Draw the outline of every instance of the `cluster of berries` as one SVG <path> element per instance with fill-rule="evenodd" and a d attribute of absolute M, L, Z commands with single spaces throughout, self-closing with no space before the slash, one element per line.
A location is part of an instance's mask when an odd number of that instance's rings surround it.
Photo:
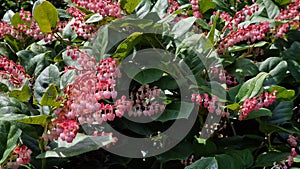
<path fill-rule="evenodd" d="M 19 167 L 22 163 L 23 165 L 28 164 L 31 160 L 31 156 L 32 152 L 27 146 L 23 145 L 22 144 L 21 148 L 19 144 L 13 151 L 14 154 L 12 156 L 7 164 L 7 168 L 11 169 L 15 169 L 19 168 Z"/>
<path fill-rule="evenodd" d="M 242 120 L 246 118 L 253 110 L 257 110 L 263 107 L 267 107 L 272 104 L 272 103 L 276 101 L 276 95 L 277 91 L 276 90 L 270 93 L 266 92 L 262 93 L 258 96 L 257 97 L 249 98 L 245 99 L 243 103 L 240 107 L 240 111 L 239 120 Z"/>
<path fill-rule="evenodd" d="M 17 88 L 21 86 L 21 85 L 24 81 L 24 80 L 29 78 L 29 75 L 27 75 L 23 67 L 24 66 L 18 65 L 11 60 L 10 60 L 5 56 L 2 57 L 0 57 L 0 78 L 5 79 L 7 79 L 9 83 L 13 85 L 13 86 Z"/>

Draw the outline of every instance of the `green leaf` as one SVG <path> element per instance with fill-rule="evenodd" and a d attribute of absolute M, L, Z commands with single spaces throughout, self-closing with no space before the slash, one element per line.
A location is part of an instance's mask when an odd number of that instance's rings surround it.
<path fill-rule="evenodd" d="M 211 26 L 203 20 L 201 18 L 197 18 L 196 22 L 200 25 L 198 26 L 200 26 L 204 29 L 209 30 L 211 29 Z"/>
<path fill-rule="evenodd" d="M 75 18 L 71 18 L 73 19 L 69 22 L 68 23 L 63 29 L 62 34 L 62 38 L 64 38 L 68 39 L 72 41 L 76 39 L 77 38 L 77 34 L 76 34 L 75 30 L 72 29 L 71 25 L 74 24 L 75 20 Z"/>
<path fill-rule="evenodd" d="M 41 154 L 36 157 L 37 158 L 52 158 L 50 157 L 59 158 L 63 158 L 76 156 L 84 153 L 92 151 L 97 150 L 102 147 L 113 142 L 114 141 L 111 135 L 109 136 L 89 136 L 82 134 L 78 133 L 72 143 L 68 143 L 59 139 L 58 142 L 58 147 Z"/>
<path fill-rule="evenodd" d="M 265 83 L 268 84 L 277 84 L 281 82 L 285 77 L 288 67 L 286 66 L 288 66 L 286 61 L 282 61 L 278 63 L 273 69 L 269 71 L 269 74 L 270 76 L 266 78 L 266 79 Z"/>
<path fill-rule="evenodd" d="M 16 28 L 18 28 L 18 25 L 20 24 L 24 25 L 22 24 L 27 24 L 25 25 L 30 26 L 30 22 L 25 22 L 22 18 L 21 20 L 20 13 L 18 12 L 14 14 L 11 20 L 11 25 L 12 25 Z"/>
<path fill-rule="evenodd" d="M 187 169 L 216 169 L 218 168 L 218 164 L 216 159 L 214 158 L 216 157 L 204 157 L 206 158 L 202 158 L 194 162 L 190 165 L 184 168 Z"/>
<path fill-rule="evenodd" d="M 180 86 L 181 86 L 186 83 L 186 79 L 178 80 L 176 81 L 172 76 L 164 76 L 157 81 L 152 83 L 155 86 L 159 86 L 157 87 L 163 90 L 167 89 L 172 90 L 176 89 Z M 179 84 L 177 84 L 177 81 L 178 81 Z"/>
<path fill-rule="evenodd" d="M 46 90 L 41 99 L 40 104 L 40 105 L 45 106 L 51 106 L 58 107 L 61 103 L 57 101 L 58 93 L 56 87 L 56 85 L 52 83 Z"/>
<path fill-rule="evenodd" d="M 4 40 L 5 38 L 5 40 L 9 45 L 13 51 L 14 52 L 16 53 L 17 52 L 25 48 L 24 43 L 12 36 L 7 34 L 7 36 L 6 34 Z"/>
<path fill-rule="evenodd" d="M 291 1 L 292 0 L 275 0 L 275 3 L 281 6 L 289 4 Z"/>
<path fill-rule="evenodd" d="M 7 160 L 7 159 L 16 146 L 20 136 L 21 136 L 22 131 L 14 125 L 8 122 L 1 122 L 0 125 L 0 156 L 2 157 L 0 161 L 0 164 Z"/>
<path fill-rule="evenodd" d="M 166 10 L 169 4 L 168 5 L 168 0 L 157 0 L 155 4 L 151 10 L 151 12 L 157 12 L 161 19 L 163 16 L 165 16 L 166 12 Z"/>
<path fill-rule="evenodd" d="M 218 169 L 243 169 L 243 166 L 242 161 L 235 160 L 234 158 L 226 154 L 219 154 L 221 155 L 216 155 L 215 157 L 218 163 Z"/>
<path fill-rule="evenodd" d="M 150 12 L 151 7 L 152 3 L 151 0 L 142 0 L 138 6 L 136 8 L 136 15 L 140 18 L 142 18 Z"/>
<path fill-rule="evenodd" d="M 14 98 L 8 97 L 1 95 L 0 96 L 0 101 L 1 99 L 0 106 L 0 120 L 5 120 L 3 121 L 10 120 L 14 120 L 16 116 L 17 117 L 23 117 L 26 115 L 23 115 L 28 113 L 28 109 L 26 105 L 18 100 Z"/>
<path fill-rule="evenodd" d="M 253 44 L 248 45 L 246 44 L 236 45 L 228 48 L 228 52 L 234 52 L 246 50 L 250 48 L 256 47 L 258 48 L 263 46 L 269 42 L 264 41 L 260 41 L 260 42 Z"/>
<path fill-rule="evenodd" d="M 290 48 L 283 52 L 281 53 L 284 55 L 284 59 L 287 60 L 289 59 L 297 61 L 299 64 L 300 60 L 300 42 L 294 41 L 296 42 L 293 42 Z"/>
<path fill-rule="evenodd" d="M 273 166 L 274 161 L 275 162 L 279 162 L 283 160 L 285 160 L 285 158 L 290 154 L 286 152 L 266 152 L 261 154 L 257 157 L 257 158 L 255 162 L 254 168 L 255 167 L 269 167 Z"/>
<path fill-rule="evenodd" d="M 24 50 L 20 51 L 16 54 L 19 56 L 21 64 L 22 65 L 24 66 L 26 73 L 32 76 L 34 75 L 38 75 L 46 66 L 47 62 L 46 61 L 46 53 L 42 53 L 42 54 L 35 55 L 35 53 L 29 50 Z"/>
<path fill-rule="evenodd" d="M 235 160 L 233 161 L 238 161 L 242 162 L 243 166 L 243 168 L 248 168 L 252 166 L 254 162 L 253 155 L 252 157 L 252 153 L 249 149 L 246 149 L 242 150 L 232 150 L 225 153 L 227 154 L 234 158 Z"/>
<path fill-rule="evenodd" d="M 58 13 L 55 7 L 51 3 L 47 1 L 43 1 L 43 2 L 36 6 L 34 10 L 34 14 L 33 15 L 35 20 L 38 24 L 41 31 L 45 33 L 53 32 L 52 31 L 51 29 L 56 27 L 57 23 L 58 19 L 59 21 L 58 14 Z"/>
<path fill-rule="evenodd" d="M 11 10 L 10 10 L 6 11 L 6 12 L 3 17 L 2 20 L 7 23 L 11 25 L 11 21 L 13 16 L 14 16 L 15 13 Z"/>
<path fill-rule="evenodd" d="M 142 0 L 120 0 L 120 2 L 119 2 L 123 10 L 124 8 L 125 10 L 128 14 L 131 14 L 139 4 L 141 1 Z"/>
<path fill-rule="evenodd" d="M 226 107 L 231 110 L 235 111 L 239 109 L 240 107 L 241 106 L 237 103 L 232 103 L 234 104 L 227 105 Z"/>
<path fill-rule="evenodd" d="M 286 123 L 290 120 L 291 120 L 293 113 L 293 102 L 291 101 L 287 101 L 283 102 L 280 102 L 275 105 L 269 108 L 272 110 L 272 117 L 271 117 L 267 119 L 268 123 L 275 124 L 282 124 Z"/>
<path fill-rule="evenodd" d="M 143 70 L 141 71 L 132 78 L 138 82 L 143 85 L 151 83 L 158 80 L 162 77 L 164 72 L 160 70 L 156 69 L 154 69 L 150 68 L 150 69 Z M 128 76 L 131 77 L 131 75 Z"/>
<path fill-rule="evenodd" d="M 210 30 L 207 36 L 207 38 L 213 45 L 214 43 L 215 33 L 218 20 L 220 13 L 218 10 L 216 14 L 214 17 L 212 23 L 213 21 L 213 25 Z"/>
<path fill-rule="evenodd" d="M 288 90 L 285 88 L 280 86 L 276 86 L 276 85 L 268 89 L 269 92 L 273 92 L 273 91 L 277 90 L 276 96 L 276 100 L 279 101 L 287 101 L 292 99 L 295 95 L 295 91 L 293 90 Z"/>
<path fill-rule="evenodd" d="M 196 20 L 196 18 L 194 17 L 189 17 L 184 19 L 183 19 L 176 23 L 172 29 L 171 31 L 174 37 L 174 39 L 176 39 L 186 33 L 192 26 Z"/>
<path fill-rule="evenodd" d="M 176 101 L 167 105 L 166 108 L 162 114 L 158 117 L 157 117 L 158 115 L 157 114 L 152 116 L 151 118 L 155 119 L 158 121 L 165 122 L 170 120 L 183 119 L 188 119 L 191 113 L 194 108 L 194 104 L 193 103 L 183 102 L 176 102 Z M 180 107 L 182 111 L 181 113 L 180 111 Z"/>
<path fill-rule="evenodd" d="M 263 72 L 262 72 L 257 75 L 257 76 L 250 79 L 245 82 L 241 87 L 235 98 L 236 102 L 241 102 L 245 100 L 247 98 L 251 98 L 257 95 L 261 90 L 263 86 L 263 83 L 265 79 L 268 75 L 267 73 Z"/>
<path fill-rule="evenodd" d="M 236 15 L 235 14 L 235 10 L 234 12 L 231 8 L 230 10 L 230 6 L 222 0 L 213 0 L 213 2 L 215 2 L 217 6 L 218 7 L 220 7 L 218 8 L 227 12 L 232 16 Z"/>
<path fill-rule="evenodd" d="M 180 143 L 168 151 L 164 153 L 157 156 L 156 155 L 157 160 L 162 161 L 179 160 L 183 160 L 190 156 L 192 153 L 192 145 L 190 143 L 186 142 L 182 142 Z"/>
<path fill-rule="evenodd" d="M 60 79 L 59 76 L 59 72 L 58 68 L 54 65 L 50 65 L 42 71 L 40 75 L 38 76 L 34 85 L 34 95 L 38 102 L 40 102 L 42 98 L 42 97 L 51 83 L 53 83 L 58 86 L 59 86 Z"/>
<path fill-rule="evenodd" d="M 230 73 L 235 76 L 245 77 L 246 76 L 253 76 L 257 74 L 258 73 L 258 69 L 257 67 L 252 60 L 244 58 L 237 58 L 233 65 L 230 65 L 228 70 L 229 72 Z"/>
<path fill-rule="evenodd" d="M 289 70 L 291 74 L 297 82 L 300 82 L 300 64 L 294 60 L 287 60 L 288 67 L 288 71 Z"/>
<path fill-rule="evenodd" d="M 119 45 L 116 50 L 112 57 L 114 58 L 118 58 L 119 62 L 121 62 L 125 57 L 131 53 L 135 45 L 139 44 L 143 39 L 142 37 L 143 33 L 139 32 L 135 32 L 132 34 Z"/>
<path fill-rule="evenodd" d="M 265 7 L 267 11 L 267 13 L 269 18 L 273 19 L 280 14 L 280 10 L 278 6 L 271 0 L 263 0 L 264 5 L 265 3 Z"/>
<path fill-rule="evenodd" d="M 272 116 L 272 112 L 268 109 L 264 108 L 260 108 L 259 110 L 255 110 L 250 113 L 245 120 L 253 119 L 264 116 Z"/>
<path fill-rule="evenodd" d="M 199 1 L 200 10 L 203 14 L 204 13 L 209 10 L 211 9 L 215 9 L 216 5 L 216 3 L 215 3 L 211 0 L 203 0 Z"/>
<path fill-rule="evenodd" d="M 29 85 L 25 85 L 20 89 L 22 90 L 14 90 L 10 91 L 9 96 L 17 99 L 22 102 L 25 102 L 29 100 L 31 96 L 31 92 L 29 87 L 27 86 Z"/>
<path fill-rule="evenodd" d="M 73 83 L 74 79 L 74 78 L 76 75 L 76 71 L 74 70 L 68 70 L 68 71 L 64 73 L 61 77 L 60 82 L 60 89 L 62 90 L 68 85 L 66 84 L 70 84 Z"/>
<path fill-rule="evenodd" d="M 103 18 L 102 14 L 101 16 L 100 13 L 95 13 L 97 14 L 93 14 L 93 15 L 88 18 L 90 19 L 87 19 L 85 23 L 93 23 L 101 21 Z"/>
<path fill-rule="evenodd" d="M 21 119 L 15 120 L 18 122 L 27 124 L 40 125 L 44 127 L 46 127 L 46 126 L 51 120 L 51 116 L 49 115 L 38 115 L 36 116 L 28 116 Z"/>

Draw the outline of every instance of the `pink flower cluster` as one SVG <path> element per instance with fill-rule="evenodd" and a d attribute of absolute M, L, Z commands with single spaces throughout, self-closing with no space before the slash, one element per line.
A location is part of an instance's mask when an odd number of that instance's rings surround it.
<path fill-rule="evenodd" d="M 88 15 L 86 14 L 77 8 L 75 7 L 71 7 L 67 9 L 66 8 L 66 13 L 67 12 L 75 19 L 74 23 L 71 24 L 72 30 L 74 30 L 78 36 L 80 36 L 84 38 L 85 39 L 89 38 L 93 35 L 95 34 L 98 29 L 98 28 L 96 25 L 92 24 L 87 24 L 85 20 L 85 17 Z"/>
<path fill-rule="evenodd" d="M 133 115 L 134 117 L 143 115 L 146 116 L 151 116 L 159 112 L 163 112 L 165 108 L 165 106 L 162 102 L 161 104 L 159 98 L 161 95 L 161 93 L 162 91 L 156 87 L 150 88 L 149 85 L 143 85 L 145 86 L 141 86 L 137 91 L 138 92 L 131 92 L 130 98 L 131 98 L 132 107 L 133 108 L 128 111 L 128 115 L 131 116 Z"/>
<path fill-rule="evenodd" d="M 109 16 L 121 18 L 121 8 L 119 3 L 117 2 L 119 1 L 105 0 L 100 0 L 102 1 L 96 0 L 72 0 L 73 3 L 77 5 L 85 8 L 94 12 L 98 13 L 104 17 Z"/>
<path fill-rule="evenodd" d="M 281 10 L 280 14 L 275 18 L 275 21 L 279 21 L 295 19 L 298 16 L 300 16 L 300 10 L 299 12 L 300 4 L 300 0 L 296 0 L 293 2 L 292 0 L 291 3 L 285 8 L 287 8 L 286 10 L 282 9 Z"/>
<path fill-rule="evenodd" d="M 218 100 L 217 96 L 213 96 L 211 99 L 207 93 L 202 94 L 204 95 L 198 94 L 192 94 L 191 99 L 191 101 L 197 104 L 201 107 L 203 107 L 207 109 L 209 113 L 216 113 L 218 115 L 222 115 L 224 117 L 229 117 L 229 113 L 224 111 L 224 108 L 222 108 L 222 103 L 218 101 Z"/>
<path fill-rule="evenodd" d="M 202 18 L 203 17 L 202 14 L 199 10 L 199 3 L 198 5 L 199 0 L 190 0 L 191 5 L 192 3 L 193 16 L 197 18 Z"/>
<path fill-rule="evenodd" d="M 24 40 L 25 37 L 33 37 L 35 41 L 36 40 L 39 40 L 44 39 L 45 42 L 49 42 L 53 40 L 53 34 L 51 33 L 43 34 L 40 30 L 39 26 L 38 25 L 35 21 L 30 11 L 24 11 L 24 9 L 21 9 L 20 13 L 20 17 L 24 23 L 19 24 L 18 23 L 17 28 L 5 22 L 1 21 L 0 22 L 0 38 L 4 38 L 6 34 L 7 35 L 10 35 L 20 40 Z"/>
<path fill-rule="evenodd" d="M 184 164 L 184 168 L 185 167 L 192 164 L 192 163 L 196 161 L 195 157 L 193 156 L 195 155 L 191 155 L 187 160 L 182 160 L 180 161 L 183 166 Z"/>
<path fill-rule="evenodd" d="M 43 134 L 43 136 L 42 136 L 45 141 L 50 141 L 57 140 L 59 137 L 64 141 L 71 143 L 76 136 L 77 133 L 79 128 L 78 123 L 74 120 L 67 117 L 66 114 L 65 110 L 61 108 L 59 108 L 55 110 L 56 118 L 52 120 L 48 127 L 49 131 L 48 132 Z"/>
<path fill-rule="evenodd" d="M 239 28 L 235 31 L 230 32 L 227 36 L 220 40 L 219 45 L 218 53 L 221 54 L 225 52 L 228 48 L 233 46 L 241 42 L 247 42 L 247 44 L 250 44 L 256 42 L 254 41 L 259 41 L 264 39 L 265 37 L 265 32 L 266 34 L 269 30 L 270 29 L 269 22 L 265 21 L 266 22 L 261 22 L 257 25 L 255 24 L 251 24 L 248 26 Z"/>
<path fill-rule="evenodd" d="M 227 28 L 229 28 L 231 32 L 232 30 L 233 32 L 234 28 L 237 28 L 239 23 L 244 22 L 247 16 L 252 16 L 257 10 L 258 12 L 259 7 L 258 5 L 255 5 L 251 6 L 246 6 L 241 10 L 236 12 L 234 16 L 235 17 L 231 17 L 227 12 L 222 12 L 219 17 L 226 21 L 224 31 Z"/>
<path fill-rule="evenodd" d="M 178 9 L 180 5 L 179 4 L 176 0 L 168 0 L 169 4 L 168 9 L 167 7 L 167 12 L 170 14 L 174 12 Z"/>
<path fill-rule="evenodd" d="M 16 156 L 15 158 L 17 159 L 10 159 L 10 160 L 7 164 L 7 168 L 12 169 L 17 169 L 21 164 L 25 164 L 24 165 L 29 163 L 31 159 L 31 156 L 32 152 L 27 146 L 23 145 L 20 148 L 19 144 L 13 151 L 13 152 Z M 14 160 L 16 161 L 13 161 Z"/>
<path fill-rule="evenodd" d="M 272 104 L 272 103 L 276 101 L 276 95 L 277 91 L 276 90 L 271 93 L 266 92 L 262 93 L 258 96 L 257 97 L 249 98 L 245 99 L 243 103 L 240 107 L 240 111 L 239 120 L 241 120 L 246 119 L 249 114 L 254 110 L 257 110 L 263 107 L 267 107 Z"/>
<path fill-rule="evenodd" d="M 282 9 L 281 8 L 281 12 L 275 19 L 275 21 L 279 22 L 282 21 L 289 21 L 281 24 L 277 26 L 276 36 L 274 37 L 279 38 L 281 38 L 287 32 L 292 29 L 295 30 L 300 29 L 299 23 L 300 24 L 299 20 L 300 12 L 300 0 L 296 0 L 296 1 L 291 3 L 288 5 L 286 10 Z"/>
<path fill-rule="evenodd" d="M 293 164 L 294 163 L 294 159 L 298 154 L 296 150 L 296 147 L 299 141 L 300 140 L 296 137 L 292 135 L 289 135 L 289 136 L 288 140 L 287 140 L 291 147 L 292 147 L 291 150 L 290 154 L 284 159 L 286 160 L 283 160 L 279 163 L 275 165 L 274 166 L 274 167 L 278 167 L 283 169 L 287 169 L 291 167 Z"/>
<path fill-rule="evenodd" d="M 227 83 L 225 84 L 229 86 L 227 87 L 232 87 L 237 85 L 239 83 L 236 81 L 236 77 L 232 75 L 225 70 L 219 67 L 211 67 L 210 69 L 212 73 L 214 78 L 217 78 L 218 81 L 223 83 Z"/>
<path fill-rule="evenodd" d="M 11 60 L 7 59 L 7 58 L 5 55 L 4 57 L 0 57 L 0 78 L 4 79 L 8 79 L 9 83 L 11 83 L 14 87 L 18 88 L 24 81 L 24 80 L 29 78 L 29 75 L 27 75 L 23 67 L 24 66 L 18 65 Z"/>

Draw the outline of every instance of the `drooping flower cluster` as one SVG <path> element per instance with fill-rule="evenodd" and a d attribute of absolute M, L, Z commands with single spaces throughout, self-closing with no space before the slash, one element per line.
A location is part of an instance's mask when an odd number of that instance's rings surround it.
<path fill-rule="evenodd" d="M 245 27 L 244 26 L 239 28 L 235 31 L 231 31 L 227 36 L 220 40 L 218 52 L 220 54 L 224 53 L 228 48 L 233 46 L 241 42 L 245 42 L 248 44 L 254 43 L 256 41 L 260 41 L 264 39 L 267 32 L 269 32 L 270 26 L 269 27 L 269 22 L 265 21 L 263 22 L 258 23 L 260 24 L 250 24 L 249 26 Z"/>
<path fill-rule="evenodd" d="M 18 65 L 11 60 L 7 59 L 7 57 L 5 56 L 0 58 L 0 78 L 4 79 L 8 79 L 8 82 L 14 86 L 14 87 L 18 88 L 25 80 L 29 78 L 29 75 L 27 75 L 23 67 L 19 63 Z"/>
<path fill-rule="evenodd" d="M 227 28 L 229 28 L 230 31 L 232 31 L 239 26 L 238 25 L 238 24 L 244 21 L 245 21 L 247 16 L 252 16 L 257 10 L 258 12 L 259 6 L 257 4 L 256 5 L 250 6 L 246 6 L 241 10 L 236 12 L 234 16 L 232 17 L 226 12 L 222 12 L 220 15 L 220 19 L 221 17 L 224 21 L 225 19 L 225 26 L 224 31 Z"/>
<path fill-rule="evenodd" d="M 178 9 L 180 5 L 179 4 L 176 0 L 168 0 L 169 4 L 168 9 L 167 7 L 167 12 L 170 14 L 177 10 Z"/>
<path fill-rule="evenodd" d="M 32 152 L 27 146 L 23 145 L 22 144 L 21 148 L 19 144 L 13 151 L 14 154 L 13 155 L 7 164 L 7 168 L 12 169 L 17 169 L 22 164 L 28 164 L 31 160 L 31 156 Z"/>
<path fill-rule="evenodd" d="M 71 25 L 73 31 L 74 30 L 75 31 L 77 35 L 82 37 L 85 39 L 89 38 L 93 35 L 94 35 L 98 28 L 96 25 L 92 24 L 87 24 L 85 20 L 85 17 L 88 15 L 77 8 L 75 7 L 71 7 L 67 9 L 66 8 L 66 12 L 68 12 L 73 18 L 74 16 L 74 21 Z"/>
<path fill-rule="evenodd" d="M 299 24 L 300 24 L 299 20 L 300 14 L 300 10 L 299 12 L 300 6 L 300 0 L 296 0 L 288 5 L 286 10 L 282 9 L 281 10 L 280 14 L 274 20 L 278 22 L 285 21 L 284 23 L 278 25 L 277 28 L 276 35 L 275 37 L 279 38 L 283 37 L 284 34 L 290 30 L 299 30 L 300 28 Z"/>
<path fill-rule="evenodd" d="M 272 104 L 272 103 L 276 101 L 276 95 L 277 91 L 276 90 L 270 93 L 266 92 L 262 93 L 258 96 L 257 97 L 249 98 L 245 99 L 243 103 L 240 107 L 240 111 L 239 120 L 243 120 L 243 119 L 247 118 L 247 117 L 253 110 L 257 110 L 263 107 L 267 107 Z"/>
<path fill-rule="evenodd" d="M 102 1 L 96 0 L 88 0 L 90 1 L 82 0 L 72 0 L 73 3 L 79 6 L 83 7 L 96 13 L 98 13 L 104 17 L 109 16 L 116 17 L 120 18 L 121 16 L 121 8 L 119 3 L 117 2 L 119 1 L 105 0 L 100 0 Z"/>
<path fill-rule="evenodd" d="M 195 155 L 191 155 L 187 160 L 182 160 L 180 161 L 183 166 L 185 167 L 192 164 L 192 163 L 196 161 L 195 157 L 193 156 Z"/>
<path fill-rule="evenodd" d="M 212 96 L 212 98 L 211 99 L 207 93 L 202 94 L 204 95 L 198 94 L 192 94 L 191 99 L 191 101 L 197 104 L 201 107 L 203 107 L 207 109 L 209 113 L 216 113 L 218 115 L 222 115 L 224 118 L 225 116 L 227 117 L 229 116 L 228 112 L 225 112 L 223 107 L 222 106 L 222 102 L 219 102 L 217 96 Z"/>
<path fill-rule="evenodd" d="M 226 83 L 227 86 L 228 84 L 228 88 L 231 87 L 236 86 L 238 83 L 236 77 L 232 75 L 225 70 L 219 67 L 211 67 L 210 70 L 212 72 L 213 78 L 217 78 L 217 82 L 218 81 L 222 83 Z"/>
<path fill-rule="evenodd" d="M 24 40 L 25 37 L 33 37 L 35 41 L 36 40 L 40 40 L 44 39 L 45 42 L 49 42 L 53 40 L 53 34 L 51 33 L 43 34 L 40 30 L 39 26 L 38 25 L 35 21 L 31 13 L 31 12 L 21 9 L 19 16 L 23 23 L 20 23 L 15 27 L 3 21 L 0 21 L 0 38 L 4 38 L 6 35 L 10 35 L 20 40 Z"/>
<path fill-rule="evenodd" d="M 132 109 L 130 109 L 128 113 L 130 117 L 131 116 L 141 116 L 142 114 L 145 116 L 151 116 L 159 112 L 163 112 L 165 108 L 165 106 L 164 104 L 160 102 L 160 98 L 161 94 L 162 91 L 155 86 L 152 88 L 149 87 L 149 85 L 143 85 L 145 86 L 141 86 L 136 92 L 131 92 L 130 98 L 132 103 Z"/>
<path fill-rule="evenodd" d="M 199 0 L 190 0 L 191 5 L 192 3 L 193 16 L 197 18 L 202 18 L 203 17 L 202 14 L 199 10 L 199 3 L 198 5 Z"/>

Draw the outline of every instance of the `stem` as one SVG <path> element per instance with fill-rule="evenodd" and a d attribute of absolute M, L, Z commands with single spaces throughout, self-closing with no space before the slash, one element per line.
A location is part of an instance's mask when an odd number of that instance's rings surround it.
<path fill-rule="evenodd" d="M 160 162 L 160 169 L 163 169 L 164 163 L 162 162 Z"/>
<path fill-rule="evenodd" d="M 41 151 L 41 153 L 44 153 L 45 152 L 44 147 L 45 147 L 44 144 L 44 139 L 42 138 L 40 138 L 39 143 L 39 147 Z M 42 169 L 46 169 L 46 158 L 42 158 Z"/>

